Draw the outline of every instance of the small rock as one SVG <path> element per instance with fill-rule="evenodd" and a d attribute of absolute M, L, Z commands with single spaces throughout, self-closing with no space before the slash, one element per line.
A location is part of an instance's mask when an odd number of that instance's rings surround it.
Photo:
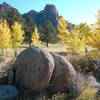
<path fill-rule="evenodd" d="M 14 86 L 10 85 L 2 85 L 4 86 L 0 86 L 0 100 L 6 100 L 16 98 L 18 96 L 18 92 L 16 88 Z"/>
<path fill-rule="evenodd" d="M 87 80 L 89 85 L 91 86 L 95 86 L 97 84 L 96 79 L 93 75 L 90 75 L 90 77 L 89 75 Z"/>
<path fill-rule="evenodd" d="M 100 88 L 100 84 L 99 80 L 95 79 L 97 78 L 92 75 L 91 75 L 87 77 L 87 82 L 89 85 L 89 86 L 97 88 Z"/>

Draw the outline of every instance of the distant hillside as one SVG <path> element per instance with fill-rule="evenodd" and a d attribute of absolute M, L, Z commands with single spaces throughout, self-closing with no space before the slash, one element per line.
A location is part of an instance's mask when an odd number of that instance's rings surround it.
<path fill-rule="evenodd" d="M 6 18 L 9 11 L 12 7 L 8 4 L 4 2 L 3 4 L 0 4 L 0 18 Z"/>
<path fill-rule="evenodd" d="M 37 24 L 40 28 L 41 27 L 45 21 L 50 20 L 48 21 L 52 21 L 51 22 L 55 28 L 56 26 L 57 28 L 58 22 L 57 24 L 57 20 L 59 16 L 59 14 L 55 6 L 53 5 L 51 5 L 47 4 L 45 8 L 43 8 L 45 9 L 39 12 L 37 12 L 33 10 L 29 11 L 29 12 L 22 15 L 24 19 L 26 17 L 31 17 Z"/>
<path fill-rule="evenodd" d="M 22 16 L 19 11 L 15 8 L 14 8 L 5 2 L 2 4 L 0 4 L 0 19 L 6 19 L 7 20 L 9 25 L 11 26 L 13 23 L 13 22 L 18 21 L 19 23 L 23 23 L 23 19 Z"/>
<path fill-rule="evenodd" d="M 42 11 L 38 12 L 34 10 L 32 10 L 24 14 L 22 14 L 15 8 L 11 6 L 5 2 L 2 4 L 0 4 L 0 19 L 7 19 L 7 20 L 10 26 L 11 25 L 12 25 L 14 21 L 17 21 L 23 24 L 24 24 L 24 21 L 27 20 L 25 19 L 29 17 L 30 18 L 36 23 L 38 27 L 41 27 L 42 26 L 44 22 L 49 20 L 56 29 L 58 25 L 58 24 L 57 20 L 59 16 L 59 14 L 55 6 L 53 5 L 47 4 L 44 9 L 45 10 L 40 10 Z M 69 22 L 69 27 L 67 28 L 72 29 L 73 29 L 74 25 L 70 23 Z"/>

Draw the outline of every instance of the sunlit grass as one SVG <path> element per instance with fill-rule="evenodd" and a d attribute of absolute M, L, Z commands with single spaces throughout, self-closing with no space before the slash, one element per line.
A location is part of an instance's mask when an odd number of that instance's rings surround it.
<path fill-rule="evenodd" d="M 88 87 L 77 99 L 78 100 L 97 100 L 96 95 L 97 89 Z"/>

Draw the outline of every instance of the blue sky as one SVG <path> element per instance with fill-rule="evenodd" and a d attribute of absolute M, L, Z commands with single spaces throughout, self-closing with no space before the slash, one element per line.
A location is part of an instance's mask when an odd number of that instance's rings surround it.
<path fill-rule="evenodd" d="M 98 10 L 100 9 L 100 0 L 0 0 L 0 3 L 5 2 L 9 3 L 11 5 L 16 8 L 22 13 L 28 12 L 29 11 L 33 9 L 39 11 L 43 9 L 44 9 L 45 5 L 48 4 L 54 4 L 58 10 L 60 15 L 61 15 L 67 20 L 73 23 L 78 24 L 84 22 L 88 22 L 86 23 L 91 24 L 95 22 L 95 19 L 97 11 Z"/>

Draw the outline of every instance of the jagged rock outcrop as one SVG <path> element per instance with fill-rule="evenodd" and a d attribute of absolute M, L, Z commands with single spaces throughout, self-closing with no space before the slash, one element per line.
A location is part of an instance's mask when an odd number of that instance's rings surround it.
<path fill-rule="evenodd" d="M 0 4 L 0 19 L 7 19 L 8 23 L 9 24 L 13 24 L 14 21 L 17 21 L 23 24 L 25 24 L 25 20 L 28 18 L 32 19 L 34 23 L 35 22 L 37 25 L 37 26 L 41 28 L 41 27 L 44 23 L 46 21 L 50 21 L 55 28 L 57 28 L 58 24 L 58 21 L 57 20 L 59 16 L 59 14 L 55 6 L 56 5 L 48 4 L 46 5 L 44 9 L 39 12 L 35 11 L 36 10 L 31 10 L 28 12 L 24 14 L 22 14 L 15 8 L 8 4 L 9 3 L 4 2 L 3 4 Z M 69 30 L 73 29 L 74 25 L 70 23 L 69 22 L 68 28 Z"/>
<path fill-rule="evenodd" d="M 45 9 L 39 12 L 35 12 L 37 11 L 32 10 L 27 13 L 23 14 L 23 16 L 24 18 L 29 16 L 30 17 L 34 20 L 39 27 L 41 27 L 42 26 L 44 22 L 49 20 L 53 25 L 55 28 L 56 28 L 58 24 L 57 20 L 59 16 L 59 14 L 55 6 L 53 5 L 51 5 L 47 4 L 45 8 L 43 8 Z"/>
<path fill-rule="evenodd" d="M 80 91 L 78 80 L 77 74 L 74 69 L 72 65 L 65 59 L 58 55 L 54 53 L 50 53 L 47 51 L 41 49 L 34 46 L 31 46 L 25 50 L 20 54 L 15 62 L 14 67 L 16 71 L 15 76 L 15 80 L 20 86 L 25 87 L 28 89 L 30 89 L 37 92 L 37 91 L 40 92 L 44 90 L 47 91 L 46 93 L 51 95 L 56 93 L 59 92 L 73 93 L 75 96 L 78 95 L 79 95 Z"/>

